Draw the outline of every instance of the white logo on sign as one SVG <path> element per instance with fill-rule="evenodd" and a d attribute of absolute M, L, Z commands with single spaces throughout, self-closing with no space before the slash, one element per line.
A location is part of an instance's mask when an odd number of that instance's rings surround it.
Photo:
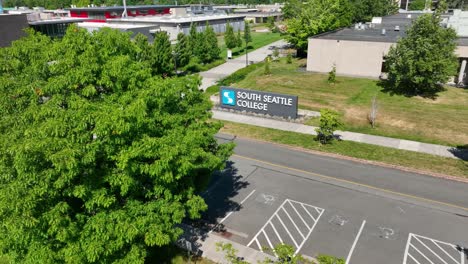
<path fill-rule="evenodd" d="M 233 103 L 233 99 L 229 96 L 229 92 L 224 92 L 223 95 L 226 99 L 227 97 L 228 103 L 228 104 L 232 104 Z"/>

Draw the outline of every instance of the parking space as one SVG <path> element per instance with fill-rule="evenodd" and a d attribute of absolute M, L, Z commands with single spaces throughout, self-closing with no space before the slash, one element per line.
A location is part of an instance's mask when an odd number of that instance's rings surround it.
<path fill-rule="evenodd" d="M 278 208 L 247 245 L 262 251 L 268 248 L 267 252 L 272 252 L 272 249 L 277 245 L 283 243 L 293 245 L 296 249 L 296 253 L 299 252 L 305 242 L 309 237 L 323 213 L 324 209 L 300 202 L 286 199 Z"/>
<path fill-rule="evenodd" d="M 406 246 L 403 264 L 409 264 L 432 263 L 436 264 L 440 263 L 447 264 L 465 264 L 465 257 L 464 250 L 461 246 L 441 241 L 423 236 L 410 233 L 408 237 L 407 246 Z"/>
<path fill-rule="evenodd" d="M 319 254 L 333 255 L 347 260 L 346 264 L 379 263 L 427 264 L 468 264 L 462 248 L 468 246 L 468 217 L 462 216 L 377 195 L 311 179 L 298 172 L 275 169 L 237 160 L 235 166 L 242 166 L 242 170 L 245 174 L 235 182 L 227 180 L 223 183 L 218 182 L 218 187 L 225 185 L 245 186 L 241 188 L 225 188 L 236 193 L 228 193 L 218 190 L 219 194 L 212 193 L 207 201 L 211 212 L 216 212 L 218 222 L 222 222 L 223 229 L 217 234 L 256 250 L 274 254 L 271 250 L 274 246 L 283 243 L 294 246 L 299 253 L 313 257 Z M 219 197 L 223 197 L 235 205 L 219 211 L 214 206 L 221 203 Z M 457 241 L 452 244 L 443 241 Z M 429 235 L 424 237 L 414 233 Z"/>

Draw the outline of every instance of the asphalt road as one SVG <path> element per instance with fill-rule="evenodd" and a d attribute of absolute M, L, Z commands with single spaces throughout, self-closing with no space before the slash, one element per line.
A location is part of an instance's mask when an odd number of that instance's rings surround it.
<path fill-rule="evenodd" d="M 348 259 L 348 263 L 364 264 L 383 263 L 468 263 L 467 253 L 468 243 L 468 184 L 441 179 L 428 176 L 317 155 L 269 144 L 237 138 L 235 153 L 230 160 L 227 169 L 214 177 L 209 189 L 203 194 L 210 208 L 203 218 L 209 222 L 218 224 L 215 233 L 255 249 L 264 251 L 281 242 L 293 245 L 304 255 L 328 254 Z M 221 142 L 233 140 L 230 135 L 218 135 Z"/>

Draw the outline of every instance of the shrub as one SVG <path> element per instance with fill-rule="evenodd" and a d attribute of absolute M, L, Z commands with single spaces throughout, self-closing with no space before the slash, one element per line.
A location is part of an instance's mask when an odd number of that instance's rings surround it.
<path fill-rule="evenodd" d="M 239 70 L 228 76 L 218 81 L 218 85 L 223 86 L 228 86 L 232 84 L 232 83 L 236 83 L 245 79 L 248 74 L 252 72 L 256 69 L 262 65 L 260 64 L 252 64 L 248 66 Z"/>
<path fill-rule="evenodd" d="M 292 62 L 292 56 L 291 52 L 288 52 L 287 55 L 286 60 L 287 64 L 291 64 Z"/>
<path fill-rule="evenodd" d="M 342 127 L 343 125 L 341 121 L 340 122 L 338 113 L 332 110 L 328 109 L 323 109 L 320 111 L 321 115 L 319 121 L 319 127 L 314 130 L 318 133 L 316 138 L 320 143 L 325 144 L 329 143 L 330 142 L 334 139 L 334 131 Z"/>
<path fill-rule="evenodd" d="M 332 84 L 335 84 L 336 82 L 336 67 L 337 66 L 333 65 L 332 70 L 329 72 L 328 77 L 328 82 Z"/>

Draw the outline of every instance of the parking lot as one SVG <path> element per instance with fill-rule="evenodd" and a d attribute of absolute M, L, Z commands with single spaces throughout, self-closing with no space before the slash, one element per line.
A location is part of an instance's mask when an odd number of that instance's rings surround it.
<path fill-rule="evenodd" d="M 224 173 L 213 180 L 212 186 L 205 195 L 209 208 L 205 218 L 216 221 L 222 227 L 214 231 L 219 235 L 254 249 L 275 255 L 271 248 L 280 243 L 284 243 L 294 246 L 299 253 L 312 257 L 322 254 L 332 255 L 345 259 L 349 263 L 363 264 L 368 263 L 402 263 L 467 264 L 466 248 L 468 248 L 468 212 L 458 211 L 451 208 L 441 208 L 406 198 L 402 199 L 395 196 L 364 188 L 354 188 L 350 185 L 315 178 L 300 172 L 268 165 L 236 157 L 231 159 L 232 163 Z"/>

